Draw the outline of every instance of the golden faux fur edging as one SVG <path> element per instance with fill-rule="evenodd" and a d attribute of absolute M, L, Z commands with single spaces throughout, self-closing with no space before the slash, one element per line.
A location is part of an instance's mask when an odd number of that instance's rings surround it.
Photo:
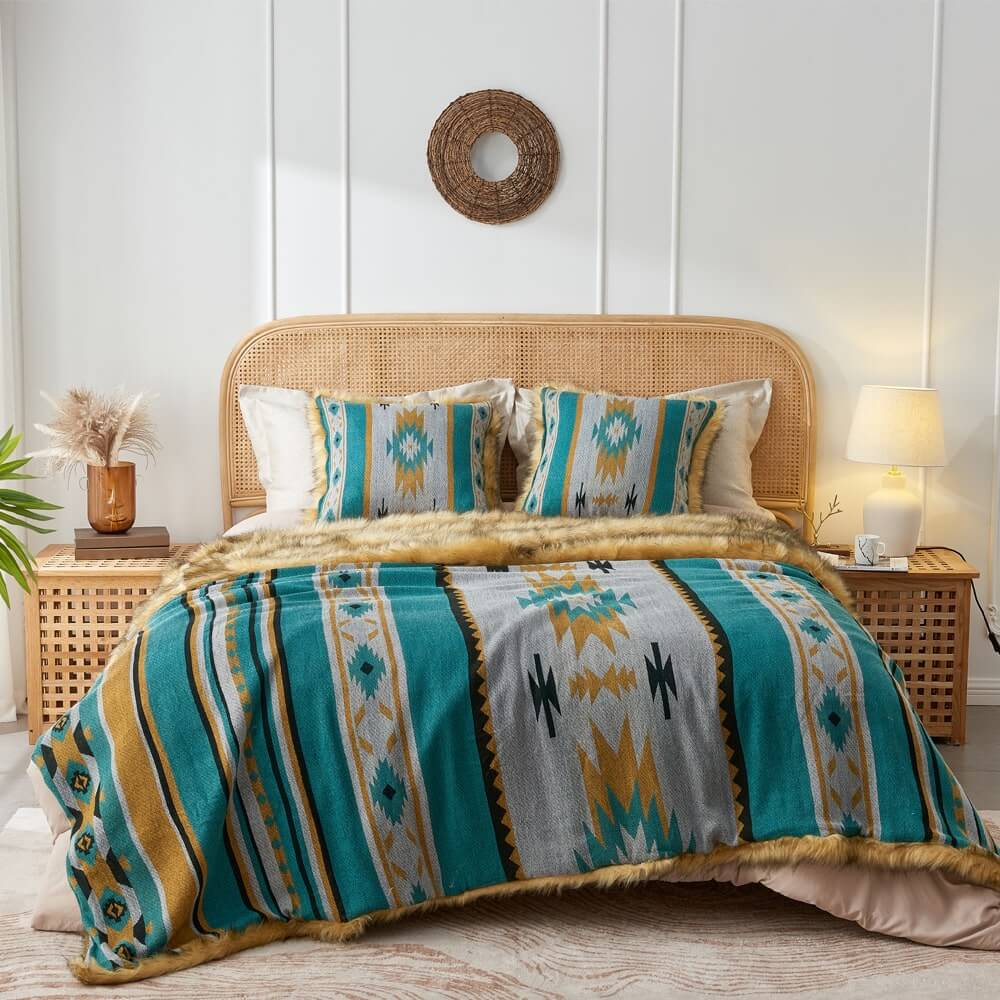
<path fill-rule="evenodd" d="M 307 408 L 307 416 L 312 442 L 312 506 L 303 512 L 303 523 L 308 525 L 316 522 L 318 506 L 328 487 L 326 478 L 328 455 L 325 432 L 317 403 L 319 397 L 334 398 L 350 402 L 366 403 L 383 401 L 381 397 L 324 390 L 313 390 L 311 404 Z M 504 442 L 499 441 L 503 423 L 503 415 L 490 397 L 473 397 L 445 396 L 432 401 L 437 404 L 444 405 L 485 403 L 489 405 L 491 414 L 483 445 L 483 468 L 484 490 L 488 510 L 494 510 L 500 507 L 499 461 Z M 384 401 L 398 403 L 408 403 L 409 397 L 388 397 Z M 412 405 L 430 405 L 423 401 L 416 401 Z"/>
<path fill-rule="evenodd" d="M 703 397 L 690 397 L 690 399 L 701 399 L 707 403 L 715 403 L 716 409 L 696 441 L 693 449 L 688 472 L 688 505 L 691 513 L 701 513 L 703 509 L 702 490 L 706 469 L 708 456 L 723 424 L 727 405 L 725 401 L 713 400 Z"/>
<path fill-rule="evenodd" d="M 599 518 L 545 517 L 506 511 L 456 513 L 439 511 L 416 514 L 393 514 L 380 519 L 352 519 L 333 522 L 317 522 L 289 529 L 262 531 L 208 542 L 193 552 L 186 561 L 165 572 L 159 589 L 136 611 L 128 635 L 143 629 L 159 607 L 181 594 L 216 581 L 248 573 L 316 564 L 395 562 L 414 564 L 494 565 L 547 564 L 595 559 L 636 560 L 696 557 L 757 560 L 790 564 L 813 575 L 830 593 L 850 609 L 853 602 L 840 574 L 797 536 L 781 525 L 766 523 L 749 514 L 715 515 L 711 514 L 647 515 L 630 518 Z M 112 666 L 122 645 L 110 657 L 108 667 Z"/>
<path fill-rule="evenodd" d="M 698 396 L 683 397 L 684 401 L 697 400 L 716 403 L 716 410 L 702 431 L 693 449 L 688 472 L 688 506 L 691 513 L 703 512 L 702 489 L 708 455 L 723 424 L 726 405 L 725 401 Z M 560 392 L 570 392 L 594 395 L 609 395 L 618 398 L 631 398 L 596 390 L 590 390 L 572 385 L 545 385 L 534 388 L 531 400 L 531 412 L 529 423 L 532 429 L 532 451 L 525 463 L 528 469 L 514 504 L 515 511 L 523 511 L 526 500 L 531 491 L 542 454 L 543 442 L 543 417 L 542 390 L 548 388 Z M 650 397 L 651 398 L 681 399 L 677 397 Z"/>
<path fill-rule="evenodd" d="M 375 911 L 347 921 L 297 921 L 257 923 L 240 931 L 224 932 L 220 937 L 200 939 L 168 953 L 159 954 L 113 972 L 87 962 L 84 956 L 70 961 L 70 971 L 82 982 L 93 985 L 115 985 L 149 978 L 208 962 L 263 944 L 298 936 L 343 943 L 362 934 L 369 926 L 447 907 L 460 907 L 481 900 L 525 893 L 548 894 L 570 889 L 623 887 L 677 875 L 693 880 L 703 875 L 705 881 L 733 861 L 764 865 L 791 865 L 808 862 L 837 866 L 853 864 L 901 874 L 912 870 L 936 870 L 1000 891 L 1000 860 L 979 847 L 958 848 L 940 844 L 894 844 L 863 838 L 848 838 L 836 834 L 823 837 L 781 838 L 769 841 L 720 846 L 705 855 L 688 854 L 631 865 L 615 865 L 576 875 L 539 877 L 487 886 L 401 908 Z"/>

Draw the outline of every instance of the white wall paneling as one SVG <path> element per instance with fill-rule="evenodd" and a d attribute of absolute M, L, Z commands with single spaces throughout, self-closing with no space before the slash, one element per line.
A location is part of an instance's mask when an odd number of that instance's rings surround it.
<path fill-rule="evenodd" d="M 156 464 L 139 469 L 138 514 L 143 523 L 166 524 L 176 539 L 209 537 L 219 526 L 217 395 L 221 366 L 237 338 L 269 315 L 265 5 L 236 0 L 166 3 L 96 0 L 90 3 L 20 2 L 16 10 L 25 402 L 27 424 L 45 420 L 51 411 L 38 395 L 40 388 L 56 393 L 75 383 L 107 389 L 120 384 L 159 393 L 154 408 L 164 448 Z M 85 495 L 77 480 L 39 483 L 40 492 L 66 506 L 54 523 L 64 537 L 85 521 Z M 29 429 L 29 445 L 41 446 L 41 436 Z"/>
<path fill-rule="evenodd" d="M 926 539 L 954 544 L 985 571 L 982 590 L 997 601 L 1000 309 L 1000 67 L 991 49 L 1000 32 L 1000 4 L 981 0 L 517 0 L 499 6 L 458 0 L 222 0 L 166 2 L 20 0 L 17 11 L 26 417 L 45 416 L 36 392 L 79 382 L 155 389 L 165 451 L 140 483 L 140 517 L 167 523 L 177 537 L 207 537 L 219 528 L 214 415 L 217 378 L 226 352 L 247 329 L 274 314 L 356 310 L 699 312 L 744 316 L 782 326 L 802 344 L 817 373 L 820 423 L 817 501 L 839 494 L 847 512 L 827 529 L 845 539 L 860 527 L 862 497 L 877 485 L 879 469 L 843 460 L 844 438 L 858 386 L 866 382 L 928 383 L 941 389 L 951 463 L 927 474 Z M 536 213 L 509 226 L 483 226 L 454 213 L 437 194 L 426 167 L 426 138 L 438 114 L 457 95 L 485 87 L 511 88 L 536 102 L 555 124 L 563 156 L 557 187 Z M 976 625 L 971 669 L 977 698 L 997 697 L 1000 669 Z M 45 492 L 67 505 L 58 527 L 83 523 L 82 493 L 52 481 Z"/>
<path fill-rule="evenodd" d="M 928 112 L 930 97 L 931 5 L 901 0 L 847 0 L 843 3 L 720 0 L 686 4 L 680 295 L 684 311 L 744 315 L 785 328 L 806 350 L 815 369 L 819 410 L 818 505 L 838 494 L 846 512 L 827 529 L 845 538 L 860 528 L 862 498 L 878 484 L 879 468 L 848 463 L 843 457 L 846 429 L 859 385 L 868 382 L 919 384 L 924 285 Z"/>
<path fill-rule="evenodd" d="M 930 333 L 929 380 L 941 393 L 949 462 L 946 468 L 928 471 L 926 540 L 947 543 L 964 552 L 984 573 L 978 587 L 984 604 L 995 603 L 998 571 L 994 546 L 997 511 L 993 483 L 997 460 L 994 432 L 997 411 L 996 382 L 1000 265 L 1000 134 L 983 123 L 1000 120 L 1000 69 L 991 42 L 1000 36 L 1000 4 L 947 0 L 943 5 L 936 221 Z M 977 611 L 973 608 L 970 686 L 975 696 L 984 700 L 1000 695 L 1000 672 Z"/>
<path fill-rule="evenodd" d="M 275 100 L 275 197 L 278 315 L 350 311 L 348 276 L 348 206 L 344 192 L 347 180 L 348 81 L 346 76 L 347 0 L 274 0 Z"/>
<path fill-rule="evenodd" d="M 594 311 L 596 298 L 595 267 L 598 144 L 599 4 L 574 0 L 516 0 L 500 5 L 470 4 L 465 0 L 438 0 L 420 5 L 404 0 L 381 0 L 351 4 L 351 147 L 352 305 L 354 310 L 472 310 Z M 455 97 L 484 87 L 515 90 L 535 102 L 556 126 L 561 149 L 561 169 L 554 191 L 534 214 L 507 225 L 487 227 L 452 211 L 436 191 L 426 165 L 426 139 L 438 115 Z"/>
<path fill-rule="evenodd" d="M 599 21 L 598 34 L 597 159 L 596 262 L 596 313 L 606 312 L 607 288 L 607 168 L 608 146 L 607 124 L 608 118 L 608 81 L 609 61 L 608 56 L 609 0 L 598 0 Z"/>
<path fill-rule="evenodd" d="M 607 237 L 607 310 L 611 312 L 642 312 L 663 313 L 672 311 L 671 279 L 674 263 L 672 253 L 675 93 L 673 54 L 675 50 L 675 2 L 651 3 L 646 0 L 612 0 L 608 26 Z"/>

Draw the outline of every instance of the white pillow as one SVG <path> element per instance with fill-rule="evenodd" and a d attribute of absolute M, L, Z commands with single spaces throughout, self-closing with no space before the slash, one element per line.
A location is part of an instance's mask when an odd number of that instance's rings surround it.
<path fill-rule="evenodd" d="M 302 510 L 292 509 L 260 512 L 245 518 L 235 523 L 225 531 L 223 537 L 234 537 L 252 533 L 258 531 L 287 529 L 303 524 Z"/>
<path fill-rule="evenodd" d="M 46 869 L 39 883 L 38 892 L 29 925 L 35 930 L 80 933 L 84 930 L 78 903 L 67 879 L 66 865 L 71 835 L 71 831 L 65 830 L 57 836 L 47 862 Z"/>
<path fill-rule="evenodd" d="M 668 398 L 685 398 L 699 396 L 725 401 L 726 406 L 722 425 L 709 452 L 702 488 L 702 499 L 706 509 L 710 507 L 757 512 L 762 510 L 753 499 L 751 453 L 760 437 L 770 408 L 772 385 L 770 379 L 758 379 L 708 386 L 671 394 Z M 530 470 L 535 436 L 534 408 L 537 398 L 537 390 L 518 388 L 509 440 L 517 460 L 518 489 L 523 488 L 523 480 Z"/>
<path fill-rule="evenodd" d="M 267 512 L 290 510 L 302 511 L 312 506 L 313 475 L 312 437 L 306 407 L 312 404 L 312 394 L 307 391 L 264 386 L 244 385 L 239 389 L 239 404 L 257 462 L 259 479 L 265 492 Z M 416 403 L 429 403 L 444 399 L 488 399 L 503 419 L 497 444 L 501 450 L 507 437 L 514 410 L 514 385 L 509 379 L 489 379 L 466 384 L 419 392 L 400 397 L 383 397 L 390 401 L 405 400 Z"/>

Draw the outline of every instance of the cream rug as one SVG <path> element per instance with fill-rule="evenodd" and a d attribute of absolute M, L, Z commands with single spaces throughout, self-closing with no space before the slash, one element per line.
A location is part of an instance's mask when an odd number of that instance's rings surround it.
<path fill-rule="evenodd" d="M 512 898 L 438 913 L 370 931 L 357 942 L 341 945 L 301 940 L 274 944 L 160 979 L 114 988 L 83 987 L 70 976 L 63 961 L 80 948 L 77 936 L 32 931 L 27 924 L 36 885 L 51 846 L 40 809 L 20 809 L 0 835 L 0 996 L 22 998 L 107 997 L 132 998 L 312 997 L 403 998 L 646 997 L 667 998 L 722 997 L 873 998 L 877 997 L 964 998 L 1000 996 L 1000 954 L 933 948 L 879 936 L 757 886 L 737 888 L 713 883 L 678 885 L 658 883 L 627 890 L 582 891 L 555 898 Z M 1000 813 L 985 813 L 993 826 L 1000 827 Z"/>

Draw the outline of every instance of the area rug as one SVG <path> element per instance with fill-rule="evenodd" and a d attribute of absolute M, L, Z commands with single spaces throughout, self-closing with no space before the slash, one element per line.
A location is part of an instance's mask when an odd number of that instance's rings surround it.
<path fill-rule="evenodd" d="M 308 997 L 410 998 L 727 997 L 865 998 L 907 996 L 956 999 L 998 995 L 1000 954 L 933 948 L 879 936 L 757 886 L 652 883 L 626 890 L 580 891 L 553 898 L 516 897 L 433 914 L 371 930 L 360 940 L 343 946 L 307 940 L 282 942 L 157 980 L 113 988 L 82 987 L 67 971 L 64 960 L 80 950 L 77 936 L 35 932 L 28 925 L 35 887 L 51 847 L 40 809 L 20 809 L 0 834 L 0 996 L 22 998 L 113 997 L 134 998 Z M 1000 812 L 982 814 L 1000 836 Z"/>

